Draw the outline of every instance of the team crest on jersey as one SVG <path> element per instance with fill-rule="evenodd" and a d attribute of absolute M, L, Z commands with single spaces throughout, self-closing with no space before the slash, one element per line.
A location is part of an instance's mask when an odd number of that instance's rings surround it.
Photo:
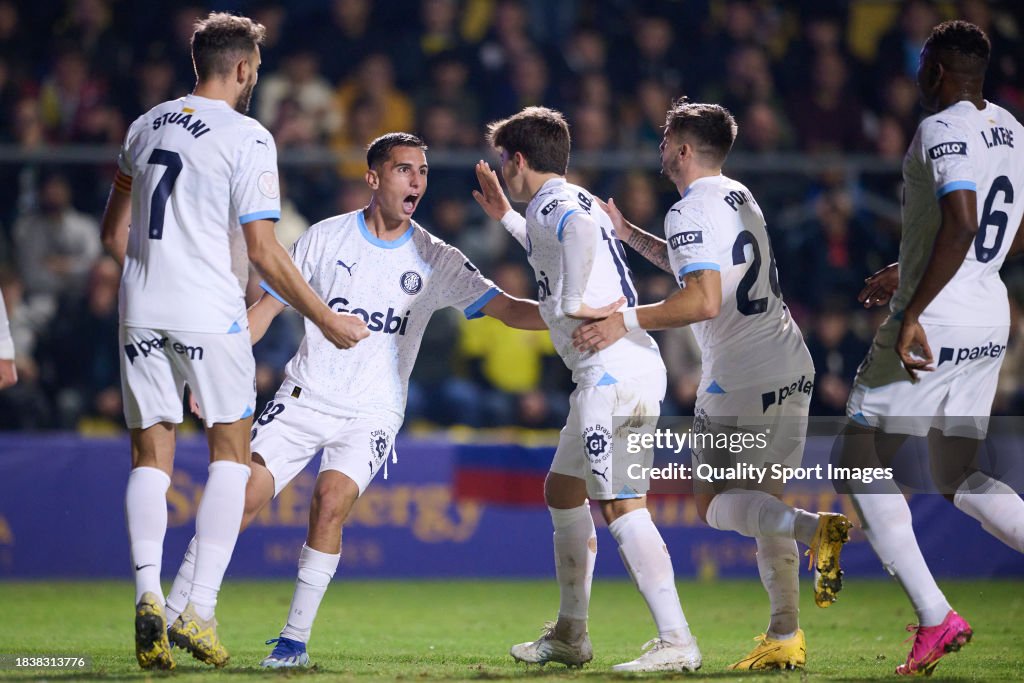
<path fill-rule="evenodd" d="M 257 187 L 263 195 L 271 199 L 276 199 L 279 195 L 279 189 L 277 177 L 274 172 L 266 171 L 259 176 L 257 183 Z"/>
<path fill-rule="evenodd" d="M 583 436 L 585 450 L 588 458 L 592 464 L 597 464 L 607 459 L 611 454 L 611 443 L 612 445 L 611 433 L 603 426 L 600 424 L 585 428 Z"/>
<path fill-rule="evenodd" d="M 370 438 L 371 470 L 373 469 L 373 464 L 381 464 L 388 454 L 390 439 L 389 433 L 383 429 L 372 431 Z"/>
<path fill-rule="evenodd" d="M 703 244 L 703 238 L 702 231 L 685 231 L 670 237 L 669 242 L 670 248 L 677 249 L 681 247 L 693 244 Z"/>
<path fill-rule="evenodd" d="M 417 294 L 422 288 L 423 281 L 420 275 L 414 271 L 406 271 L 401 276 L 400 281 L 400 285 L 403 291 L 408 294 L 411 295 Z"/>
<path fill-rule="evenodd" d="M 935 160 L 941 157 L 949 155 L 962 155 L 966 156 L 967 152 L 967 142 L 954 141 L 941 143 L 932 147 L 928 150 L 928 154 L 931 159 Z"/>

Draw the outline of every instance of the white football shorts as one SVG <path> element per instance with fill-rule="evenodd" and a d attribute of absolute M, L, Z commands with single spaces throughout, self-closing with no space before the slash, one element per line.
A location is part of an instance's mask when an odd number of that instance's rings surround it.
<path fill-rule="evenodd" d="M 778 464 L 788 467 L 800 467 L 803 457 L 811 398 L 815 377 L 813 372 L 800 374 L 726 392 L 701 390 L 697 395 L 693 431 L 695 435 L 711 435 L 715 445 L 708 447 L 694 445 L 692 449 L 694 466 L 704 463 L 717 467 L 730 467 L 741 463 L 762 467 Z M 753 439 L 746 435 L 761 435 L 762 439 Z M 729 444 L 723 448 L 717 447 L 724 442 Z M 741 444 L 754 444 L 749 447 L 740 447 Z"/>
<path fill-rule="evenodd" d="M 884 432 L 924 437 L 933 428 L 941 430 L 945 435 L 981 439 L 987 434 L 989 417 L 997 386 L 999 371 L 1005 354 L 1009 331 L 1008 326 L 984 327 L 923 325 L 934 359 L 934 372 L 918 372 L 918 382 L 912 382 L 894 348 L 902 321 L 890 316 L 878 330 L 868 354 L 859 367 L 847 406 L 847 416 L 863 425 L 878 428 Z"/>
<path fill-rule="evenodd" d="M 595 500 L 635 498 L 645 494 L 644 481 L 627 477 L 629 463 L 650 464 L 652 455 L 648 450 L 635 454 L 613 452 L 613 417 L 641 416 L 651 418 L 634 427 L 624 424 L 621 428 L 636 432 L 652 431 L 659 415 L 667 384 L 665 371 L 661 369 L 639 379 L 622 381 L 612 384 L 575 389 L 569 397 L 570 410 L 566 425 L 561 431 L 557 448 L 550 468 L 551 472 L 583 479 L 586 483 L 589 498 Z M 614 434 L 624 441 L 627 434 Z"/>
<path fill-rule="evenodd" d="M 391 417 L 342 417 L 322 412 L 312 407 L 301 397 L 295 398 L 296 387 L 289 392 L 279 392 L 253 423 L 251 449 L 253 454 L 259 454 L 274 478 L 275 497 L 300 473 L 319 451 L 323 449 L 319 471 L 332 470 L 340 472 L 355 482 L 361 495 L 379 470 L 389 457 L 396 463 L 395 438 L 402 422 Z"/>
<path fill-rule="evenodd" d="M 209 427 L 217 423 L 230 423 L 252 416 L 255 406 L 255 367 L 248 328 L 230 334 L 202 333 L 127 327 L 120 327 L 122 390 L 126 422 L 129 428 L 146 428 L 161 422 L 182 423 L 184 385 L 188 385 L 202 409 L 205 423 Z"/>

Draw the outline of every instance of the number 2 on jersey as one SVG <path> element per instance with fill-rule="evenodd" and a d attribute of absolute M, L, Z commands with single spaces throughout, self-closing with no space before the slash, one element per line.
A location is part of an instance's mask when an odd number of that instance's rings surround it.
<path fill-rule="evenodd" d="M 750 244 L 753 257 L 751 265 L 744 274 L 737 287 L 736 296 L 738 312 L 746 316 L 757 315 L 765 312 L 768 308 L 768 297 L 750 299 L 751 291 L 757 282 L 762 262 L 759 245 L 755 236 L 748 229 L 740 232 L 732 248 L 733 264 L 738 265 L 746 262 L 745 246 Z M 781 296 L 777 270 L 773 252 L 769 243 L 769 284 L 772 294 L 777 297 Z"/>
<path fill-rule="evenodd" d="M 162 239 L 166 206 L 176 180 L 183 166 L 179 153 L 157 148 L 152 151 L 148 160 L 148 164 L 165 165 L 167 169 L 155 187 L 151 200 L 149 228 L 149 238 L 158 240 Z"/>

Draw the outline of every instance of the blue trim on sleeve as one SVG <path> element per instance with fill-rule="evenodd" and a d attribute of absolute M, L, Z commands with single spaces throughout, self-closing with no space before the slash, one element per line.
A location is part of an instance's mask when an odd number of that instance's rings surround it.
<path fill-rule="evenodd" d="M 242 415 L 240 419 L 244 419 L 250 417 L 254 414 L 254 410 L 252 406 L 248 406 L 245 411 Z"/>
<path fill-rule="evenodd" d="M 364 238 L 371 244 L 380 248 L 389 249 L 395 249 L 400 247 L 410 240 L 413 234 L 415 226 L 411 220 L 409 229 L 394 241 L 381 240 L 370 232 L 366 224 L 362 209 L 357 214 L 358 223 L 360 231 Z"/>
<path fill-rule="evenodd" d="M 695 262 L 685 266 L 679 271 L 678 276 L 680 278 L 692 272 L 699 270 L 711 270 L 720 272 L 720 268 L 719 264 L 712 262 Z"/>
<path fill-rule="evenodd" d="M 236 320 L 232 324 L 227 333 L 230 334 L 234 334 L 241 333 L 242 329 Z"/>
<path fill-rule="evenodd" d="M 265 210 L 246 214 L 239 217 L 239 223 L 244 225 L 245 224 L 257 220 L 268 220 L 276 221 L 280 220 L 280 210 Z"/>
<path fill-rule="evenodd" d="M 606 372 L 601 378 L 598 382 L 596 386 L 604 386 L 617 384 L 618 380 Z"/>
<path fill-rule="evenodd" d="M 556 231 L 556 236 L 559 242 L 561 242 L 563 238 L 564 225 L 568 217 L 575 213 L 576 213 L 576 209 L 571 209 L 564 214 L 560 219 Z"/>
<path fill-rule="evenodd" d="M 260 286 L 263 289 L 271 296 L 279 301 L 286 306 L 289 306 L 288 302 L 281 297 L 271 286 L 264 281 L 261 281 Z"/>
<path fill-rule="evenodd" d="M 467 320 L 482 317 L 484 314 L 480 311 L 494 298 L 503 292 L 496 287 L 492 287 L 472 304 L 463 311 Z"/>
<path fill-rule="evenodd" d="M 936 197 L 940 198 L 951 192 L 959 190 L 963 190 L 978 191 L 975 183 L 971 181 L 952 181 L 940 187 L 936 192 Z"/>

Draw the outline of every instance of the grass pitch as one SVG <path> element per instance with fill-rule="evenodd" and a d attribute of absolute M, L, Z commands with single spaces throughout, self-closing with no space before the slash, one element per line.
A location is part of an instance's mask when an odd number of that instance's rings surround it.
<path fill-rule="evenodd" d="M 269 650 L 263 640 L 276 637 L 288 610 L 293 583 L 226 581 L 218 610 L 222 635 L 233 659 L 226 669 L 216 672 L 175 649 L 177 669 L 173 674 L 141 672 L 134 661 L 132 587 L 126 582 L 80 582 L 40 583 L 0 582 L 0 655 L 83 655 L 93 658 L 88 671 L 0 670 L 0 680 L 209 678 L 235 682 L 284 678 L 320 680 L 449 680 L 564 679 L 594 680 L 665 677 L 660 675 L 614 675 L 610 665 L 636 657 L 645 641 L 656 635 L 646 607 L 630 582 L 597 580 L 594 584 L 590 624 L 596 659 L 581 671 L 552 664 L 543 668 L 517 664 L 506 654 L 511 644 L 536 638 L 543 621 L 557 612 L 557 589 L 553 581 L 334 581 L 320 610 L 310 646 L 314 669 L 270 672 L 257 666 Z M 725 668 L 746 653 L 766 624 L 767 599 L 757 581 L 680 582 L 679 589 L 685 612 L 705 656 L 702 671 L 685 678 L 756 681 L 856 681 L 894 678 L 893 670 L 910 649 L 902 629 L 914 616 L 898 585 L 890 581 L 851 580 L 834 606 L 824 611 L 814 607 L 809 583 L 804 582 L 801 615 L 808 642 L 807 672 L 738 675 Z M 932 680 L 1024 680 L 1024 583 L 1011 581 L 944 582 L 943 589 L 976 630 L 970 646 L 942 660 Z"/>

